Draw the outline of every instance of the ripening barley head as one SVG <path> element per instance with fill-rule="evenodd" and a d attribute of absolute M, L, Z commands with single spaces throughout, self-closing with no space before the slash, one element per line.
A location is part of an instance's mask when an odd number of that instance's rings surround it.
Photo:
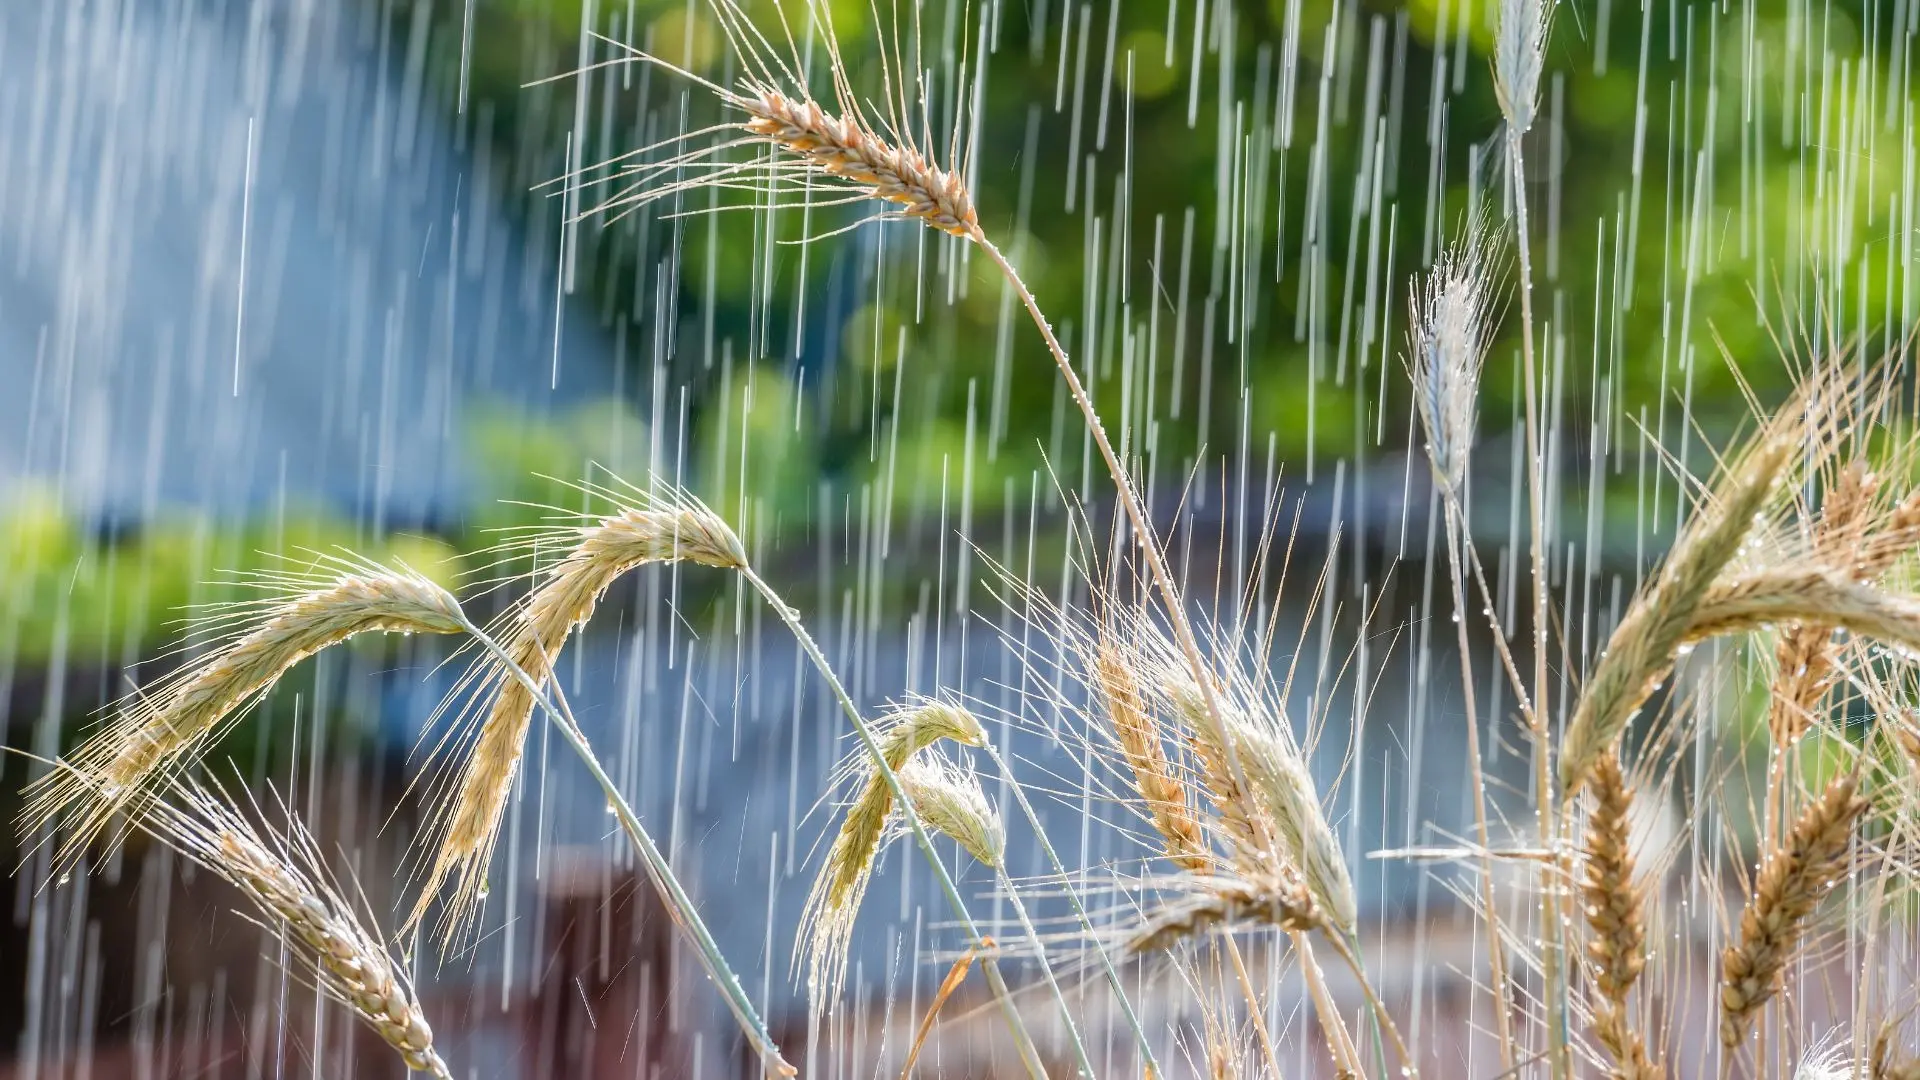
<path fill-rule="evenodd" d="M 1411 342 L 1416 405 L 1428 439 L 1428 450 L 1435 472 L 1456 497 L 1462 493 L 1475 435 L 1480 378 L 1491 329 L 1490 317 L 1493 286 L 1490 265 L 1492 235 L 1484 225 L 1470 222 L 1464 235 L 1442 253 L 1413 295 Z"/>
<path fill-rule="evenodd" d="M 192 610 L 181 650 L 191 657 L 178 671 L 116 703 L 111 719 L 73 752 L 67 766 L 48 773 L 34 784 L 22 823 L 31 830 L 64 818 L 74 829 L 64 844 L 70 853 L 91 840 L 143 790 L 190 765 L 209 743 L 236 722 L 300 660 L 360 634 L 372 632 L 458 634 L 468 625 L 458 601 L 448 590 L 404 565 L 385 566 L 349 553 L 312 555 L 310 561 L 281 570 L 237 576 L 231 582 L 257 592 L 247 600 L 203 606 Z"/>

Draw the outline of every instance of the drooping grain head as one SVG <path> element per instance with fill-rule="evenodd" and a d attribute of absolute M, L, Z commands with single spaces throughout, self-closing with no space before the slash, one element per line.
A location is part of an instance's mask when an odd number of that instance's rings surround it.
<path fill-rule="evenodd" d="M 1738 937 L 1723 951 L 1720 986 L 1720 1041 L 1725 1048 L 1736 1049 L 1750 1032 L 1753 1015 L 1781 988 L 1783 974 L 1797 950 L 1808 918 L 1844 874 L 1854 824 L 1868 804 L 1857 792 L 1858 772 L 1848 772 L 1836 777 L 1818 798 L 1801 813 L 1784 843 L 1767 855 L 1741 916 Z"/>
<path fill-rule="evenodd" d="M 144 792 L 128 806 L 133 824 L 236 887 L 248 900 L 255 916 L 270 926 L 285 927 L 287 940 L 313 965 L 314 984 L 325 995 L 345 1005 L 394 1049 L 408 1069 L 442 1080 L 451 1080 L 450 1070 L 436 1049 L 433 1033 L 402 966 L 396 962 L 322 864 L 315 843 L 297 817 L 289 816 L 287 836 L 265 837 L 221 789 L 175 779 L 158 792 Z"/>
<path fill-rule="evenodd" d="M 977 778 L 972 771 L 957 766 L 943 758 L 935 757 L 928 760 L 910 762 L 898 771 L 898 778 L 912 808 L 925 825 L 957 842 L 976 859 L 991 867 L 999 868 L 1004 848 L 1004 831 L 999 816 L 988 802 Z"/>
<path fill-rule="evenodd" d="M 1266 926 L 1289 930 L 1310 930 L 1328 926 L 1325 914 L 1300 876 L 1288 870 L 1268 878 L 1256 879 L 1198 876 L 1185 883 L 1186 893 L 1147 915 L 1123 940 L 1122 955 L 1137 956 L 1167 951 L 1181 942 L 1195 940 L 1217 930 L 1248 926 Z"/>
<path fill-rule="evenodd" d="M 63 818 L 72 828 L 63 850 L 70 854 L 92 840 L 130 801 L 163 777 L 190 764 L 212 739 L 278 682 L 299 660 L 361 634 L 373 632 L 444 634 L 461 632 L 467 624 L 457 599 L 443 587 L 408 569 L 383 567 L 350 557 L 323 557 L 321 573 L 275 574 L 243 582 L 268 589 L 265 600 L 209 609 L 188 629 L 188 640 L 199 635 L 195 627 L 212 624 L 226 629 L 219 643 L 155 686 L 122 700 L 116 716 L 72 753 L 68 768 L 55 769 L 34 784 L 22 823 L 31 831 Z"/>
<path fill-rule="evenodd" d="M 895 810 L 893 793 L 864 744 L 856 748 L 833 774 L 835 784 L 848 784 L 855 793 L 821 870 L 808 893 L 794 955 L 806 955 L 808 988 L 818 1008 L 836 999 L 844 979 L 844 963 L 852 929 L 871 871 L 884 845 Z M 913 761 L 914 756 L 944 740 L 971 747 L 985 745 L 985 732 L 976 715 L 958 704 L 933 698 L 915 698 L 893 708 L 872 724 L 881 756 L 897 775 Z M 957 817 L 950 823 L 963 832 L 985 826 L 969 826 Z"/>
<path fill-rule="evenodd" d="M 555 530 L 530 542 L 530 546 L 564 546 L 567 555 L 542 574 L 539 585 L 512 614 L 504 646 L 513 666 L 490 654 L 481 656 L 476 681 L 494 692 L 453 796 L 438 809 L 440 841 L 409 926 L 423 918 L 445 881 L 456 884 L 443 926 L 443 944 L 451 945 L 473 918 L 484 895 L 489 864 L 538 700 L 534 688 L 543 688 L 558 657 L 574 630 L 588 621 L 608 589 L 622 576 L 641 565 L 685 561 L 723 569 L 741 569 L 747 565 L 744 547 L 727 524 L 695 500 L 678 498 L 652 506 L 625 509 L 584 525 Z"/>
<path fill-rule="evenodd" d="M 1269 829 L 1282 859 L 1301 874 L 1332 925 L 1351 931 L 1357 924 L 1357 902 L 1344 854 L 1325 816 L 1311 773 L 1280 718 L 1252 709 L 1235 694 L 1219 700 L 1224 732 L 1214 723 L 1199 686 L 1180 667 L 1155 670 L 1154 679 L 1184 726 L 1203 765 L 1210 794 L 1245 862 L 1256 868 L 1269 858 L 1262 850 L 1262 840 Z M 1242 776 L 1248 789 L 1239 789 Z"/>

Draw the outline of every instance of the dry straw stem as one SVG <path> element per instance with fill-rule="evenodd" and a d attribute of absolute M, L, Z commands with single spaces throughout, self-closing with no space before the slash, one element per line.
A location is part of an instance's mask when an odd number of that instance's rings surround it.
<path fill-rule="evenodd" d="M 1719 1035 L 1723 1047 L 1738 1048 L 1750 1030 L 1753 1016 L 1780 988 L 1784 970 L 1798 946 L 1806 920 L 1844 872 L 1853 826 L 1868 803 L 1857 793 L 1858 771 L 1850 771 L 1834 778 L 1820 797 L 1802 812 L 1782 846 L 1768 855 L 1741 916 L 1738 938 L 1723 952 L 1720 985 L 1721 1022 Z"/>
<path fill-rule="evenodd" d="M 1650 1080 L 1663 1074 L 1649 1057 L 1628 1008 L 1628 995 L 1647 962 L 1643 891 L 1635 882 L 1628 818 L 1633 795 L 1615 754 L 1609 753 L 1594 766 L 1590 787 L 1596 801 L 1584 842 L 1584 875 L 1581 888 L 1586 920 L 1593 935 L 1586 950 L 1599 1000 L 1594 1006 L 1593 1034 L 1612 1058 L 1611 1075 L 1618 1080 Z"/>
<path fill-rule="evenodd" d="M 143 794 L 128 807 L 138 827 L 241 890 L 267 925 L 284 928 L 290 941 L 314 964 L 317 989 L 347 1006 L 399 1054 L 409 1070 L 448 1080 L 451 1072 L 434 1047 L 432 1031 L 403 971 L 381 944 L 381 937 L 363 924 L 359 911 L 332 883 L 313 841 L 299 820 L 289 815 L 289 836 L 267 839 L 219 789 L 175 779 L 163 792 Z"/>
<path fill-rule="evenodd" d="M 1883 1024 L 1876 1036 L 1873 1044 L 1869 1075 L 1872 1080 L 1920 1080 L 1920 1058 L 1896 1050 L 1893 1042 L 1895 1030 L 1893 1024 Z"/>
<path fill-rule="evenodd" d="M 1561 744 L 1559 774 L 1563 800 L 1573 798 L 1597 762 L 1618 740 L 1632 715 L 1666 676 L 1701 603 L 1718 576 L 1739 551 L 1757 513 L 1763 508 L 1796 449 L 1796 440 L 1788 437 L 1798 426 L 1776 421 L 1762 435 L 1757 444 L 1729 469 L 1714 495 L 1680 537 L 1651 587 L 1639 595 L 1616 627 L 1582 694 Z"/>
<path fill-rule="evenodd" d="M 536 589 L 510 616 L 505 650 L 515 664 L 542 687 L 573 629 L 589 621 L 600 598 L 625 573 L 643 564 L 685 561 L 733 570 L 746 566 L 745 550 L 729 525 L 698 501 L 677 492 L 638 508 L 629 507 L 587 524 L 542 530 L 517 545 L 540 551 L 562 546 L 568 554 L 544 572 Z M 507 676 L 500 658 L 489 655 L 480 660 L 481 682 L 495 692 L 453 798 L 439 809 L 444 823 L 428 879 L 408 923 L 417 924 L 450 874 L 455 878 L 455 893 L 444 924 L 444 940 L 450 943 L 478 909 L 504 808 L 522 755 L 535 704 L 533 688 Z"/>
<path fill-rule="evenodd" d="M 1110 725 L 1139 795 L 1147 807 L 1150 822 L 1163 839 L 1165 855 L 1183 869 L 1204 873 L 1212 864 L 1208 843 L 1190 808 L 1185 787 L 1167 759 L 1157 716 L 1144 699 L 1138 682 L 1121 648 L 1104 640 L 1095 647 L 1092 672 Z"/>
<path fill-rule="evenodd" d="M 861 899 L 894 814 L 894 793 L 864 748 L 853 753 L 839 771 L 840 778 L 855 780 L 856 793 L 807 899 L 795 951 L 807 953 L 809 988 L 818 998 L 837 996 L 844 974 L 844 957 Z M 873 726 L 879 752 L 911 801 L 914 796 L 903 771 L 915 755 L 944 740 L 975 747 L 985 744 L 985 733 L 977 717 L 958 705 L 934 699 L 916 699 L 893 709 Z M 916 818 L 951 835 L 945 825 L 960 825 L 955 819 L 943 825 L 927 817 L 920 802 L 913 803 Z"/>
<path fill-rule="evenodd" d="M 312 571 L 254 575 L 239 582 L 268 592 L 265 598 L 198 609 L 189 624 L 188 641 L 214 631 L 221 642 L 155 687 L 144 689 L 120 703 L 118 717 L 74 751 L 68 767 L 54 770 L 33 784 L 24 820 L 36 828 L 71 812 L 75 829 L 67 842 L 69 852 L 86 844 L 140 793 L 188 762 L 233 718 L 238 716 L 302 659 L 361 633 L 376 632 L 443 634 L 459 632 L 466 623 L 457 600 L 450 592 L 409 568 L 384 566 L 352 555 L 318 556 Z"/>

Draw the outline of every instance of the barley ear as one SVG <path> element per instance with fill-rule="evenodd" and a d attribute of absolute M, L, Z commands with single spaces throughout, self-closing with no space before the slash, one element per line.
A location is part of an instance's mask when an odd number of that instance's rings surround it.
<path fill-rule="evenodd" d="M 1739 1046 L 1750 1031 L 1754 1014 L 1780 989 L 1784 969 L 1796 951 L 1807 919 L 1845 870 L 1853 826 L 1868 804 L 1857 792 L 1859 773 L 1852 770 L 1833 779 L 1820 797 L 1802 812 L 1782 846 L 1765 857 L 1751 897 L 1743 908 L 1737 939 L 1723 952 L 1720 984 L 1720 1043 L 1730 1050 Z"/>
<path fill-rule="evenodd" d="M 1272 926 L 1287 930 L 1312 930 L 1326 926 L 1326 917 L 1299 875 L 1284 872 L 1265 882 L 1198 876 L 1192 882 L 1192 892 L 1156 910 L 1125 938 L 1124 953 L 1130 957 L 1168 950 L 1183 941 L 1197 939 L 1217 929 L 1228 929 L 1241 924 Z"/>
<path fill-rule="evenodd" d="M 874 865 L 883 846 L 894 807 L 892 791 L 864 748 L 855 750 L 835 776 L 852 783 L 856 793 L 806 901 L 794 954 L 807 956 L 809 992 L 819 1001 L 837 997 L 844 978 L 844 961 L 854 921 Z M 971 746 L 985 745 L 985 732 L 977 717 L 964 707 L 945 701 L 921 698 L 892 709 L 874 725 L 882 757 L 897 775 L 915 755 L 943 740 Z"/>
<path fill-rule="evenodd" d="M 941 757 L 936 756 L 928 760 L 909 762 L 898 771 L 897 776 L 913 811 L 926 825 L 956 841 L 973 857 L 987 866 L 1000 868 L 1004 851 L 1004 830 L 998 814 L 989 803 L 975 774 Z"/>
<path fill-rule="evenodd" d="M 460 632 L 467 623 L 456 598 L 440 585 L 405 567 L 387 567 L 351 555 L 324 555 L 317 558 L 317 570 L 252 575 L 237 583 L 265 591 L 262 599 L 200 610 L 190 622 L 189 639 L 210 626 L 225 629 L 221 642 L 166 679 L 119 703 L 116 717 L 72 753 L 66 767 L 51 771 L 32 784 L 22 823 L 30 831 L 64 818 L 74 827 L 63 846 L 63 856 L 84 847 L 142 794 L 189 762 L 300 660 L 358 635 L 373 632 L 443 634 Z"/>
<path fill-rule="evenodd" d="M 380 934 L 366 925 L 361 913 L 323 867 L 315 842 L 298 818 L 288 814 L 288 836 L 266 836 L 219 788 L 175 778 L 159 793 L 142 793 L 128 809 L 136 826 L 233 885 L 245 896 L 264 925 L 284 928 L 287 940 L 314 965 L 315 984 L 321 993 L 345 1005 L 397 1053 L 408 1069 L 441 1080 L 451 1080 L 450 1070 L 436 1049 L 432 1032 L 403 967 L 387 952 Z"/>

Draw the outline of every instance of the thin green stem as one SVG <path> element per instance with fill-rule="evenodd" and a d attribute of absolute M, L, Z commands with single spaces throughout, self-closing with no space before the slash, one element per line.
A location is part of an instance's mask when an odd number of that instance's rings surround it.
<path fill-rule="evenodd" d="M 507 673 L 525 688 L 586 766 L 644 861 L 650 878 L 665 901 L 670 915 L 692 940 L 704 970 L 720 990 L 743 1032 L 770 1073 L 791 1078 L 798 1071 L 784 1059 L 753 1005 L 664 856 L 596 757 L 555 685 L 552 698 L 493 638 L 469 622 L 465 630 L 504 666 Z"/>
<path fill-rule="evenodd" d="M 1162 1075 L 1150 1043 L 1133 1006 L 1125 991 L 1115 967 L 1099 936 L 1063 862 L 1056 852 L 1024 792 L 996 747 L 990 742 L 983 748 L 1002 776 L 1008 780 L 1009 787 L 1059 879 L 1068 901 L 1101 962 L 1105 975 L 1138 1042 L 1145 1064 L 1151 1075 Z M 1012 893 L 1012 884 L 1008 882 L 1006 888 Z"/>
<path fill-rule="evenodd" d="M 936 851 L 932 839 L 914 809 L 870 727 L 798 614 L 751 566 L 742 565 L 737 571 L 761 596 L 801 646 L 854 727 L 907 822 L 916 844 L 932 867 L 940 887 L 969 939 L 982 950 L 984 971 L 1028 1070 L 1039 1080 L 1046 1080 L 1046 1073 L 1010 995 L 990 945 L 968 911 L 964 901 Z M 1090 1061 L 1069 1015 L 1066 1021 L 1086 1077 L 1094 1076 Z"/>

